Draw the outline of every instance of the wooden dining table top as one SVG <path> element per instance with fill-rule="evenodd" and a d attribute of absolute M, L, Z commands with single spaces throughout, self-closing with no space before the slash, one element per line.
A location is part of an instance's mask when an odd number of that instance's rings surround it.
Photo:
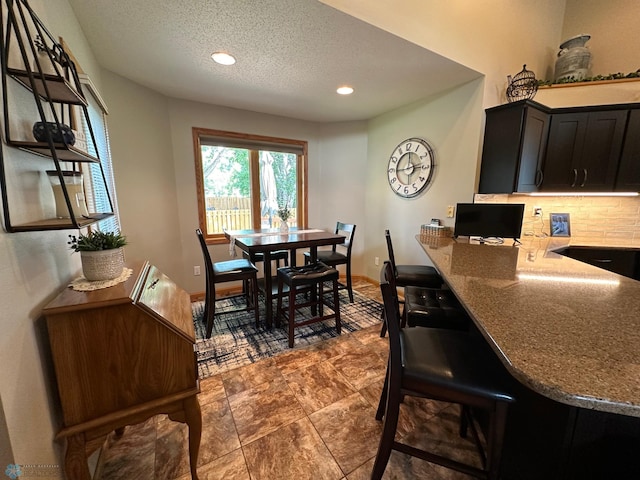
<path fill-rule="evenodd" d="M 252 252 L 263 252 L 281 249 L 294 249 L 339 244 L 345 241 L 345 236 L 319 229 L 291 227 L 288 232 L 281 232 L 277 229 L 256 229 L 234 230 L 225 230 L 225 236 L 229 239 L 235 239 L 236 244 L 242 249 L 242 245 Z"/>

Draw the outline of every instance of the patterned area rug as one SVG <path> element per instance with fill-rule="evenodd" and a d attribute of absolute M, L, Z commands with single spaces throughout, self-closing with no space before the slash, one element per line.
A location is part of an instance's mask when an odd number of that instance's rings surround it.
<path fill-rule="evenodd" d="M 244 298 L 233 298 L 217 302 L 216 319 L 210 339 L 205 339 L 205 326 L 203 322 L 204 301 L 191 303 L 195 328 L 199 375 L 201 379 L 284 352 L 289 351 L 286 324 L 278 328 L 267 329 L 262 321 L 260 327 L 256 328 L 253 312 L 220 313 L 240 308 L 244 305 Z M 347 290 L 340 290 L 340 302 L 342 333 L 349 333 L 375 324 L 379 324 L 383 305 L 354 291 L 354 303 L 349 303 Z M 335 328 L 335 319 L 295 328 L 294 349 L 329 339 L 338 335 Z M 296 320 L 310 317 L 310 309 L 304 308 L 296 312 Z M 260 302 L 261 313 L 260 318 L 264 319 L 264 302 Z"/>

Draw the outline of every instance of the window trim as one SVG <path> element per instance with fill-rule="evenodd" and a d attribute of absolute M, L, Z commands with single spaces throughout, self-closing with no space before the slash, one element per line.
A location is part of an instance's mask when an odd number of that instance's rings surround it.
<path fill-rule="evenodd" d="M 204 182 L 202 164 L 201 146 L 214 141 L 229 142 L 229 146 L 248 148 L 250 152 L 250 168 L 252 211 L 260 211 L 260 197 L 253 192 L 259 192 L 259 175 L 258 148 L 276 150 L 289 147 L 293 152 L 297 153 L 297 167 L 298 177 L 296 193 L 298 202 L 297 215 L 297 225 L 301 228 L 308 228 L 308 141 L 291 139 L 196 127 L 192 127 L 192 135 L 194 148 L 196 191 L 199 227 L 203 231 L 207 244 L 218 244 L 229 243 L 223 234 L 208 234 L 206 227 L 206 220 L 204 190 Z M 260 216 L 253 215 L 253 229 L 260 229 Z"/>

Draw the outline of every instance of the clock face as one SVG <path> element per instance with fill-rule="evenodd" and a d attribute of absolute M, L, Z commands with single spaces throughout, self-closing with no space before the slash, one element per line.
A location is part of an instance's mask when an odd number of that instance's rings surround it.
<path fill-rule="evenodd" d="M 409 138 L 400 143 L 394 150 L 389 159 L 387 171 L 388 179 L 391 189 L 398 195 L 405 198 L 415 197 L 421 192 L 430 184 L 432 177 L 434 162 L 434 157 L 432 149 L 425 140 L 418 138 Z"/>

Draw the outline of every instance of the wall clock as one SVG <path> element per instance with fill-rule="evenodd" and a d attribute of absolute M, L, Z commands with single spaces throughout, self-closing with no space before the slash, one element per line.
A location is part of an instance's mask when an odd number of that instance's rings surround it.
<path fill-rule="evenodd" d="M 421 193 L 430 183 L 432 178 L 434 163 L 434 158 L 433 151 L 428 143 L 424 140 L 420 138 L 410 138 L 403 141 L 395 147 L 389 159 L 387 171 L 389 184 L 392 190 L 398 195 L 404 198 L 409 198 L 414 197 Z"/>

